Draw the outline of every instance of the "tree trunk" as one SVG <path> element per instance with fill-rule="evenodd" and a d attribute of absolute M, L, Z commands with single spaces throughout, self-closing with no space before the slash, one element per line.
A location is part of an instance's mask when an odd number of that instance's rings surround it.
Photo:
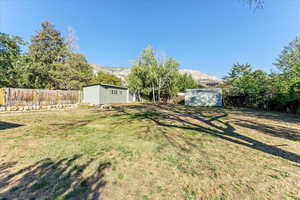
<path fill-rule="evenodd" d="M 152 85 L 152 89 L 153 97 L 153 103 L 155 103 L 155 90 L 154 85 Z"/>
<path fill-rule="evenodd" d="M 141 102 L 144 103 L 144 99 L 142 97 L 141 93 L 139 93 L 139 97 Z"/>
<path fill-rule="evenodd" d="M 161 86 L 159 85 L 161 85 L 159 80 L 158 89 L 158 102 L 161 102 Z"/>

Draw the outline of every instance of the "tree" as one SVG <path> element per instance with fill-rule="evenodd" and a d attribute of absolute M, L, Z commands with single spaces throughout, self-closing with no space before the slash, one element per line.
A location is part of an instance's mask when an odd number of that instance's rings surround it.
<path fill-rule="evenodd" d="M 93 72 L 92 68 L 87 62 L 84 56 L 80 54 L 76 53 L 71 53 L 70 55 L 65 62 L 66 63 L 57 63 L 56 66 L 56 70 L 52 72 L 52 77 L 53 81 L 57 87 L 57 88 L 62 89 L 74 90 L 75 89 L 77 90 L 82 88 L 82 86 L 86 85 L 92 80 L 93 76 Z"/>
<path fill-rule="evenodd" d="M 161 69 L 162 73 L 161 72 L 162 85 L 160 85 L 162 92 L 162 94 L 170 99 L 170 98 L 174 97 L 177 93 L 179 91 L 177 86 L 178 78 L 180 74 L 178 69 L 180 64 L 174 59 L 172 58 L 168 58 L 162 65 Z M 159 102 L 160 100 L 160 92 L 159 94 Z"/>
<path fill-rule="evenodd" d="M 179 91 L 183 92 L 187 89 L 192 89 L 199 88 L 199 84 L 194 80 L 191 74 L 183 73 L 185 74 L 179 74 L 177 82 L 177 87 Z"/>
<path fill-rule="evenodd" d="M 21 53 L 21 46 L 25 45 L 25 43 L 20 37 L 12 36 L 2 33 L 0 33 L 0 87 L 18 87 L 17 82 L 19 73 L 17 72 L 19 71 L 16 64 L 18 63 L 21 58 L 22 54 Z"/>
<path fill-rule="evenodd" d="M 93 84 L 107 84 L 121 86 L 122 84 L 122 80 L 116 76 L 108 73 L 102 72 L 98 72 L 93 78 L 91 82 Z"/>
<path fill-rule="evenodd" d="M 296 37 L 292 42 L 290 42 L 288 46 L 284 47 L 284 48 L 274 64 L 275 64 L 282 73 L 293 75 L 292 73 L 298 73 L 296 74 L 294 75 L 299 75 L 300 69 L 299 71 L 300 55 L 300 38 Z"/>
<path fill-rule="evenodd" d="M 152 99 L 154 103 L 155 101 L 155 86 L 157 70 L 157 61 L 155 57 L 155 52 L 153 48 L 152 47 L 148 47 L 144 49 L 143 49 L 141 54 L 134 62 L 132 67 L 131 72 L 128 77 L 128 87 L 138 94 L 140 98 L 142 94 L 147 96 L 151 94 L 149 93 L 152 93 Z"/>
<path fill-rule="evenodd" d="M 66 41 L 67 47 L 68 47 L 70 51 L 75 52 L 79 49 L 79 46 L 77 44 L 78 37 L 77 37 L 75 29 L 71 28 L 73 27 L 68 27 L 67 32 Z"/>
<path fill-rule="evenodd" d="M 241 64 L 237 63 L 232 66 L 231 70 L 227 76 L 225 76 L 224 80 L 227 82 L 232 82 L 236 79 L 246 74 L 246 73 L 250 73 L 251 71 L 251 65 L 249 64 Z"/>
<path fill-rule="evenodd" d="M 57 73 L 63 72 L 64 68 L 62 66 L 66 61 L 70 55 L 70 51 L 68 49 L 65 41 L 60 32 L 54 28 L 54 25 L 46 21 L 41 24 L 41 29 L 36 35 L 32 37 L 31 41 L 31 45 L 29 47 L 29 55 L 32 59 L 32 63 L 29 68 L 30 73 L 29 80 L 30 78 L 31 87 L 38 88 L 59 89 L 60 87 L 57 81 Z"/>
<path fill-rule="evenodd" d="M 176 86 L 178 74 L 178 69 L 179 63 L 172 58 L 162 59 L 158 59 L 155 54 L 155 50 L 151 47 L 148 47 L 143 50 L 141 54 L 134 62 L 132 67 L 131 72 L 128 77 L 128 87 L 137 94 L 138 98 L 142 96 L 150 97 L 150 93 L 153 102 L 156 102 L 156 100 L 161 101 L 161 97 L 162 95 L 169 98 L 176 94 L 177 88 Z"/>
<path fill-rule="evenodd" d="M 231 71 L 227 77 L 225 77 L 226 82 L 230 85 L 229 95 L 236 95 L 240 96 L 247 97 L 254 100 L 256 105 L 257 104 L 264 104 L 270 97 L 269 93 L 271 89 L 270 86 L 271 83 L 269 75 L 261 70 L 257 70 L 253 71 L 252 72 L 251 65 L 247 64 L 242 65 L 240 64 L 234 64 L 231 70 Z"/>
<path fill-rule="evenodd" d="M 31 42 L 31 44 L 29 48 L 29 53 L 32 57 L 34 61 L 50 65 L 56 62 L 64 62 L 67 57 L 69 52 L 65 40 L 61 35 L 59 31 L 55 29 L 54 25 L 47 21 L 46 21 L 41 24 L 41 29 L 36 35 L 32 37 Z"/>
<path fill-rule="evenodd" d="M 156 58 L 157 60 L 156 65 L 152 68 L 154 76 L 153 83 L 154 87 L 153 88 L 154 100 L 157 95 L 157 99 L 160 103 L 161 99 L 161 96 L 169 97 L 169 98 L 173 96 L 177 93 L 178 89 L 177 84 L 179 75 L 180 75 L 178 71 L 179 64 L 176 60 L 172 58 L 168 58 L 161 55 L 160 57 Z M 156 91 L 156 96 L 155 94 Z"/>
<path fill-rule="evenodd" d="M 267 104 L 271 103 L 272 106 L 281 110 L 287 110 L 291 112 L 296 112 L 297 108 L 300 104 L 300 38 L 296 38 L 284 48 L 274 64 L 278 68 L 278 72 L 274 73 L 268 74 L 260 70 L 252 71 L 251 66 L 247 64 L 245 65 L 235 64 L 232 68 L 228 76 L 225 77 L 225 80 L 230 87 L 230 91 L 228 92 L 255 98 L 257 103 L 262 104 Z"/>
<path fill-rule="evenodd" d="M 73 36 L 66 41 L 61 35 L 59 31 L 55 29 L 54 25 L 46 21 L 41 24 L 41 30 L 36 35 L 32 37 L 31 43 L 28 54 L 30 59 L 25 66 L 23 76 L 27 78 L 24 82 L 25 87 L 34 88 L 61 89 L 79 89 L 84 85 L 90 82 L 93 77 L 92 67 L 88 64 L 85 57 L 81 54 L 73 52 L 74 48 L 74 32 L 71 32 Z"/>
<path fill-rule="evenodd" d="M 137 65 L 131 67 L 131 73 L 128 75 L 127 80 L 128 87 L 131 91 L 135 93 L 137 97 L 137 100 L 141 101 L 142 99 L 142 95 L 144 95 L 148 84 L 147 78 L 147 74 L 144 68 L 141 67 Z"/>
<path fill-rule="evenodd" d="M 296 91 L 300 83 L 300 38 L 296 37 L 292 42 L 290 42 L 288 46 L 284 48 L 274 64 L 278 67 L 280 73 L 272 74 L 273 80 L 272 82 L 277 94 L 277 99 L 283 102 L 288 102 L 295 101 L 299 99 L 299 93 Z"/>

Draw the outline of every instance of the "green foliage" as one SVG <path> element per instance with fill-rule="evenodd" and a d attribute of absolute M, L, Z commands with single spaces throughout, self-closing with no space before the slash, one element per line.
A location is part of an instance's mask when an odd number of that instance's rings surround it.
<path fill-rule="evenodd" d="M 179 90 L 179 91 L 183 92 L 187 89 L 193 89 L 198 88 L 200 87 L 197 82 L 198 81 L 195 81 L 191 75 L 192 74 L 183 73 L 185 74 L 179 74 L 177 85 L 177 86 Z"/>
<path fill-rule="evenodd" d="M 55 29 L 54 25 L 47 21 L 46 21 L 41 24 L 41 29 L 37 34 L 33 36 L 31 40 L 31 44 L 29 48 L 29 54 L 32 58 L 34 62 L 39 62 L 46 65 L 50 65 L 56 63 L 65 61 L 69 54 L 69 53 L 65 40 L 61 35 L 59 31 Z"/>
<path fill-rule="evenodd" d="M 84 56 L 80 54 L 72 53 L 67 59 L 65 63 L 57 63 L 56 68 L 55 70 L 51 71 L 51 74 L 53 82 L 54 83 L 56 88 L 63 89 L 79 89 L 90 82 L 93 76 L 93 72 L 91 67 L 87 62 Z"/>
<path fill-rule="evenodd" d="M 269 86 L 270 82 L 270 78 L 268 74 L 260 70 L 258 70 L 252 71 L 251 65 L 247 64 L 234 64 L 231 70 L 231 71 L 227 77 L 225 77 L 225 81 L 229 82 L 231 87 L 232 87 L 231 91 L 231 95 L 237 95 L 246 96 L 256 100 L 256 103 L 262 103 L 268 99 L 269 97 L 268 93 L 270 89 Z"/>
<path fill-rule="evenodd" d="M 281 72 L 277 74 L 273 74 L 273 86 L 276 92 L 276 99 L 285 102 L 295 101 L 299 101 L 300 95 L 298 90 L 300 82 L 300 38 L 296 37 L 288 46 L 284 48 L 277 60 L 275 64 Z"/>
<path fill-rule="evenodd" d="M 268 74 L 260 70 L 252 71 L 251 66 L 248 64 L 244 65 L 236 64 L 233 66 L 231 71 L 228 76 L 225 77 L 225 80 L 231 88 L 229 91 L 230 95 L 243 96 L 255 98 L 257 104 L 267 104 L 271 102 L 278 104 L 277 107 L 285 107 L 295 113 L 300 102 L 300 38 L 296 38 L 286 47 L 283 50 L 279 56 L 276 60 L 275 65 L 280 70 L 275 73 Z"/>
<path fill-rule="evenodd" d="M 252 71 L 248 72 L 237 78 L 232 81 L 232 85 L 241 89 L 241 92 L 244 93 L 251 95 L 260 95 L 267 91 L 268 77 L 268 75 L 264 72 L 260 70 L 257 70 L 253 72 Z"/>
<path fill-rule="evenodd" d="M 61 89 L 64 84 L 58 83 L 60 79 L 59 77 L 65 77 L 65 73 L 69 71 L 65 65 L 70 53 L 68 49 L 64 39 L 59 31 L 54 28 L 54 25 L 46 21 L 41 24 L 41 30 L 37 34 L 32 37 L 31 44 L 29 47 L 29 55 L 32 60 L 32 62 L 28 69 L 30 79 L 31 87 L 36 88 Z"/>
<path fill-rule="evenodd" d="M 154 103 L 156 101 L 161 101 L 161 98 L 164 97 L 169 98 L 175 95 L 178 91 L 177 83 L 179 74 L 178 70 L 179 64 L 177 61 L 172 58 L 160 59 L 155 55 L 155 51 L 152 47 L 148 47 L 143 50 L 141 54 L 134 62 L 132 67 L 131 72 L 128 77 L 128 86 L 131 90 L 137 94 L 138 98 L 142 96 L 150 98 L 150 95 Z"/>
<path fill-rule="evenodd" d="M 17 67 L 19 63 L 18 59 L 21 59 L 22 55 L 21 50 L 21 46 L 25 45 L 25 43 L 20 37 L 10 36 L 6 34 L 2 33 L 0 33 L 0 87 L 13 87 L 17 84 L 16 81 L 18 77 L 18 74 L 19 70 Z"/>
<path fill-rule="evenodd" d="M 107 73 L 102 72 L 98 72 L 93 78 L 91 82 L 93 84 L 107 84 L 121 86 L 122 84 L 122 80 L 114 75 Z"/>
<path fill-rule="evenodd" d="M 288 46 L 284 47 L 280 55 L 276 60 L 275 64 L 282 73 L 291 75 L 293 74 L 290 74 L 294 72 L 299 73 L 294 75 L 299 75 L 300 71 L 299 69 L 300 57 L 300 38 L 296 37 L 292 42 L 290 42 Z"/>
<path fill-rule="evenodd" d="M 157 61 L 154 54 L 155 54 L 154 50 L 152 47 L 148 47 L 144 49 L 143 50 L 140 56 L 135 60 L 130 73 L 127 79 L 128 79 L 128 87 L 137 94 L 140 99 L 141 95 L 145 96 L 147 96 L 151 93 L 152 87 L 153 82 L 154 84 L 154 71 L 157 66 Z"/>
<path fill-rule="evenodd" d="M 49 22 L 43 22 L 40 31 L 32 37 L 28 52 L 24 54 L 21 53 L 21 45 L 26 44 L 18 37 L 14 37 L 1 33 L 0 36 L 0 87 L 16 87 L 50 89 L 79 89 L 84 85 L 90 82 L 93 77 L 92 67 L 88 64 L 84 56 L 78 53 L 74 53 L 59 31 L 54 28 L 54 25 Z"/>
<path fill-rule="evenodd" d="M 237 63 L 233 65 L 231 70 L 228 75 L 229 76 L 225 76 L 224 80 L 228 82 L 232 82 L 236 79 L 242 77 L 244 74 L 252 72 L 251 71 L 251 65 L 249 64 L 241 64 Z"/>
<path fill-rule="evenodd" d="M 174 59 L 173 58 L 169 58 L 165 61 L 167 62 L 162 62 L 159 67 L 160 75 L 157 79 L 158 89 L 162 91 L 164 95 L 170 97 L 174 97 L 177 93 L 179 90 L 177 86 L 178 86 L 178 78 L 180 75 L 178 69 L 180 64 Z M 160 101 L 160 96 L 159 99 Z"/>

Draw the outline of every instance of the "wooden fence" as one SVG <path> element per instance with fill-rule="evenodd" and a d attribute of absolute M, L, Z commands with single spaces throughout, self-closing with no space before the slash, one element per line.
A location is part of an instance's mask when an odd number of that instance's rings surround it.
<path fill-rule="evenodd" d="M 72 104 L 76 104 L 80 103 L 81 99 L 81 92 L 79 91 L 74 91 L 54 90 L 32 89 L 7 88 L 1 88 L 0 91 L 0 105 L 3 106 L 40 106 L 57 105 Z"/>

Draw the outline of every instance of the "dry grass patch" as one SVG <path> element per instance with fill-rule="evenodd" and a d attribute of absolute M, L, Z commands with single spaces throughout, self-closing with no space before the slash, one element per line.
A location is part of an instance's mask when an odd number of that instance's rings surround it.
<path fill-rule="evenodd" d="M 134 105 L 119 105 L 110 110 L 103 110 L 95 108 L 87 108 L 65 111 L 20 114 L 1 117 L 0 124 L 0 199 L 188 199 L 300 199 L 300 120 L 296 116 L 276 113 L 267 113 L 250 110 L 231 110 L 219 108 L 200 108 L 169 105 L 134 104 Z"/>

